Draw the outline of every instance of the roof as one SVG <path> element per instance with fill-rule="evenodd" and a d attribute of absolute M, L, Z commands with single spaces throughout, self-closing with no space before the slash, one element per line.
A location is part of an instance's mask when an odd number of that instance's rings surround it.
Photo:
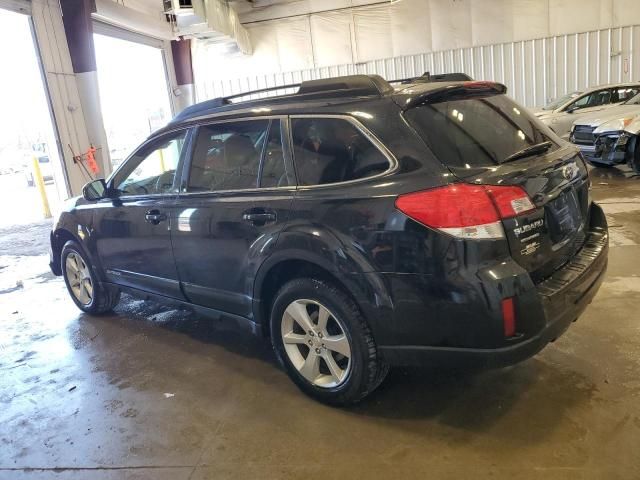
<path fill-rule="evenodd" d="M 205 101 L 189 106 L 172 119 L 168 126 L 170 128 L 177 125 L 203 119 L 209 117 L 251 112 L 257 116 L 270 114 L 289 109 L 311 108 L 363 101 L 403 94 L 411 89 L 425 91 L 432 89 L 441 89 L 445 86 L 462 84 L 462 80 L 472 80 L 467 75 L 458 73 L 452 74 L 430 75 L 428 72 L 419 77 L 389 82 L 377 75 L 354 75 L 307 81 L 297 84 L 272 87 Z M 283 95 L 260 98 L 251 98 L 260 95 L 279 91 L 288 91 Z M 392 84 L 399 84 L 395 89 Z M 241 99 L 249 97 L 245 102 Z"/>
<path fill-rule="evenodd" d="M 393 88 L 388 82 L 378 75 L 354 75 L 307 81 L 298 84 L 279 86 L 257 90 L 209 100 L 189 106 L 176 116 L 170 123 L 174 124 L 181 123 L 220 113 L 231 113 L 237 110 L 267 109 L 271 107 L 295 104 L 319 101 L 329 102 L 380 97 L 394 92 Z M 237 99 L 263 94 L 268 92 L 297 89 L 295 92 L 277 96 L 239 101 Z"/>
<path fill-rule="evenodd" d="M 585 89 L 581 92 L 586 93 L 606 88 L 623 87 L 629 87 L 636 86 L 640 85 L 640 81 L 633 81 L 629 82 L 615 83 L 608 84 L 604 84 L 591 87 Z"/>

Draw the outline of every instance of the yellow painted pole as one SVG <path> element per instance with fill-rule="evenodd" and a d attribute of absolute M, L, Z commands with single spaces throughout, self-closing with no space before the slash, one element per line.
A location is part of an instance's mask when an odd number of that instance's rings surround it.
<path fill-rule="evenodd" d="M 43 211 L 45 219 L 52 217 L 46 192 L 44 180 L 43 180 L 39 165 L 38 157 L 33 157 L 33 168 L 34 180 L 38 188 L 42 203 Z"/>
<path fill-rule="evenodd" d="M 165 164 L 164 160 L 163 149 L 160 149 L 159 151 L 160 167 L 163 174 L 166 170 Z"/>

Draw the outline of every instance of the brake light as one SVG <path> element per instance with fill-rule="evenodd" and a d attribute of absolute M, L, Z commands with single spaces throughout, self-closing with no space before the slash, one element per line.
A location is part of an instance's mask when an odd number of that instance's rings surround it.
<path fill-rule="evenodd" d="M 487 186 L 486 188 L 494 203 L 502 219 L 510 218 L 533 210 L 536 208 L 525 191 L 521 187 L 515 186 Z"/>
<path fill-rule="evenodd" d="M 502 314 L 503 318 L 504 336 L 506 337 L 510 337 L 514 336 L 516 332 L 515 319 L 515 309 L 514 304 L 513 297 L 509 297 L 511 298 L 506 298 L 501 301 Z"/>
<path fill-rule="evenodd" d="M 402 195 L 397 198 L 395 204 L 398 209 L 411 218 L 429 227 L 437 229 L 459 238 L 472 239 L 493 239 L 504 238 L 504 231 L 500 220 L 522 214 L 535 208 L 525 191 L 518 186 L 489 186 L 458 183 L 419 192 Z"/>

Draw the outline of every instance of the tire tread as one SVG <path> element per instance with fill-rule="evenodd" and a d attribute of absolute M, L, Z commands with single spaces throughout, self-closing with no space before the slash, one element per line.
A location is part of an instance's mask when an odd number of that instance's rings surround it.
<path fill-rule="evenodd" d="M 295 289 L 305 289 L 311 287 L 340 300 L 350 317 L 357 325 L 357 331 L 350 334 L 355 335 L 359 334 L 364 341 L 366 358 L 364 359 L 366 375 L 356 388 L 345 390 L 331 397 L 323 395 L 314 395 L 313 389 L 304 389 L 316 398 L 331 405 L 344 406 L 357 403 L 372 393 L 384 380 L 389 370 L 388 364 L 383 361 L 379 354 L 371 329 L 361 311 L 352 298 L 334 284 L 328 281 L 310 277 L 303 277 L 291 280 L 282 286 L 278 291 L 275 297 L 274 305 L 280 297 Z M 276 354 L 281 363 L 285 362 L 274 341 L 272 342 Z M 272 337 L 277 333 L 272 330 Z M 274 313 L 272 309 L 272 318 Z"/>
<path fill-rule="evenodd" d="M 75 304 L 83 311 L 95 315 L 101 315 L 112 311 L 115 306 L 120 302 L 120 290 L 114 287 L 105 285 L 98 281 L 94 281 L 94 302 L 88 306 L 84 306 L 79 304 L 70 290 L 69 293 Z M 92 268 L 91 262 L 81 246 L 75 240 L 69 240 L 64 245 L 61 251 L 61 268 L 68 290 L 69 289 L 64 266 L 65 251 L 72 250 L 79 254 L 91 271 Z"/>

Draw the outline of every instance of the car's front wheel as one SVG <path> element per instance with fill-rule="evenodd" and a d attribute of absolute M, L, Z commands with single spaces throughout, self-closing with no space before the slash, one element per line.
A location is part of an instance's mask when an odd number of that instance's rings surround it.
<path fill-rule="evenodd" d="M 389 369 L 379 356 L 370 328 L 354 301 L 341 290 L 328 282 L 310 278 L 301 278 L 290 281 L 281 288 L 274 301 L 271 314 L 271 337 L 277 357 L 291 378 L 304 392 L 321 401 L 334 405 L 345 405 L 357 402 L 373 391 L 384 379 Z"/>
<path fill-rule="evenodd" d="M 104 286 L 96 280 L 90 262 L 79 245 L 74 241 L 67 241 L 61 252 L 61 263 L 64 280 L 70 295 L 75 304 L 84 312 L 92 314 L 101 314 L 110 311 L 118 304 L 120 296 L 119 290 L 113 287 Z"/>

